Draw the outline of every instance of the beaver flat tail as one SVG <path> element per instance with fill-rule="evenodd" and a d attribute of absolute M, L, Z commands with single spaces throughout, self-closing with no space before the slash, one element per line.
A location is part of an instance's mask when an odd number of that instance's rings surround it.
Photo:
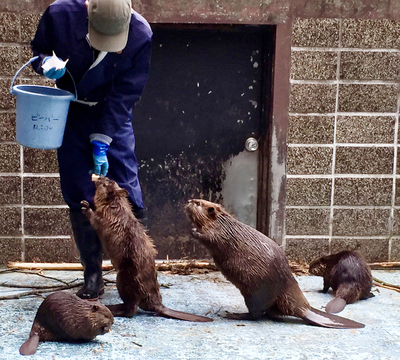
<path fill-rule="evenodd" d="M 331 314 L 312 308 L 310 308 L 306 313 L 303 319 L 309 323 L 314 325 L 331 328 L 362 328 L 366 325 L 335 315 Z"/>
<path fill-rule="evenodd" d="M 336 297 L 328 303 L 325 308 L 325 311 L 328 313 L 338 313 L 342 311 L 346 305 L 346 301 L 343 299 L 339 297 Z"/>
<path fill-rule="evenodd" d="M 34 334 L 24 343 L 21 346 L 19 350 L 20 354 L 23 355 L 31 355 L 35 354 L 39 343 L 39 335 L 35 334 Z"/>
<path fill-rule="evenodd" d="M 166 307 L 164 307 L 160 309 L 157 309 L 157 313 L 162 316 L 167 318 L 171 318 L 181 320 L 195 322 L 211 322 L 214 320 L 213 319 L 203 316 L 187 313 L 170 309 Z"/>

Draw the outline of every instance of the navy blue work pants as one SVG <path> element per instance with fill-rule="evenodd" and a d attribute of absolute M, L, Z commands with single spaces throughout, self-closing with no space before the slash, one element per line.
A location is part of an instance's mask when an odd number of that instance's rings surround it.
<path fill-rule="evenodd" d="M 93 205 L 95 186 L 91 179 L 89 172 L 93 167 L 93 150 L 89 139 L 89 135 L 96 131 L 94 125 L 101 109 L 99 106 L 90 106 L 83 104 L 72 102 L 70 106 L 67 122 L 62 145 L 58 150 L 58 157 L 60 176 L 62 194 L 68 206 L 73 210 L 81 209 L 81 201 L 86 200 Z M 109 170 L 107 177 L 115 181 L 129 192 L 129 197 L 135 210 L 145 208 L 143 202 L 141 189 L 138 177 L 138 162 L 135 153 L 135 139 L 131 121 L 127 121 L 123 127 L 117 131 L 115 135 L 108 151 Z"/>

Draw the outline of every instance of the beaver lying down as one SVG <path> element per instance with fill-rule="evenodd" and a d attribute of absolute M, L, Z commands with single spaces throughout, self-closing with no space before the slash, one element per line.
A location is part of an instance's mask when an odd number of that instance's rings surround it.
<path fill-rule="evenodd" d="M 73 294 L 66 291 L 57 291 L 47 296 L 39 307 L 31 329 L 29 338 L 20 348 L 20 354 L 25 355 L 31 355 L 35 353 L 40 341 L 55 341 L 80 342 L 91 341 L 98 335 L 104 334 L 109 331 L 113 322 L 113 315 L 104 305 L 97 301 L 91 300 L 84 300 Z"/>
<path fill-rule="evenodd" d="M 243 296 L 249 312 L 245 317 L 256 320 L 265 314 L 277 314 L 299 317 L 311 324 L 333 328 L 363 328 L 363 324 L 314 309 L 310 305 L 304 296 L 292 274 L 286 257 L 283 251 L 274 241 L 255 229 L 239 221 L 225 210 L 221 205 L 204 200 L 190 199 L 186 207 L 188 216 L 196 227 L 191 234 L 210 250 L 216 264 L 224 276 L 238 288 Z"/>
<path fill-rule="evenodd" d="M 163 305 L 158 283 L 155 262 L 156 252 L 152 240 L 141 223 L 135 216 L 132 210 L 131 205 L 127 197 L 128 193 L 115 182 L 105 177 L 100 177 L 95 182 L 96 188 L 94 200 L 95 212 L 91 209 L 87 201 L 82 201 L 82 209 L 97 232 L 105 250 L 109 256 L 114 267 L 117 272 L 117 289 L 124 304 L 106 305 L 115 316 L 133 317 L 136 313 L 138 307 L 144 310 L 154 312 L 164 317 L 197 322 L 208 322 L 213 320 L 210 318 L 169 309 Z"/>

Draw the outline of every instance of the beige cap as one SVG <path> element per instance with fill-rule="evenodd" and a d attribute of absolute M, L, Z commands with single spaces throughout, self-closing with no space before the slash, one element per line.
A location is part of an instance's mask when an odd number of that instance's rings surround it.
<path fill-rule="evenodd" d="M 88 27 L 89 39 L 92 46 L 99 51 L 116 52 L 123 50 L 125 47 L 128 39 L 129 27 L 131 16 L 131 0 L 89 0 L 88 9 L 88 16 L 89 22 Z"/>

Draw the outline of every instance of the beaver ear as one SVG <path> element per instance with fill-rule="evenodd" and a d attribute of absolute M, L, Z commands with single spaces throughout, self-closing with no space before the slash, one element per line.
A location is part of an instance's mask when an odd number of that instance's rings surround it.
<path fill-rule="evenodd" d="M 127 197 L 129 193 L 128 192 L 126 189 L 122 188 L 121 188 L 117 190 L 116 193 L 119 197 Z"/>
<path fill-rule="evenodd" d="M 93 312 L 97 312 L 98 311 L 100 307 L 96 304 L 92 305 L 92 310 Z"/>
<path fill-rule="evenodd" d="M 321 264 L 326 264 L 328 262 L 328 258 L 324 256 L 325 257 L 321 257 L 319 260 Z"/>
<path fill-rule="evenodd" d="M 212 217 L 215 217 L 215 208 L 213 207 L 208 207 L 207 212 L 208 210 L 208 214 Z"/>

